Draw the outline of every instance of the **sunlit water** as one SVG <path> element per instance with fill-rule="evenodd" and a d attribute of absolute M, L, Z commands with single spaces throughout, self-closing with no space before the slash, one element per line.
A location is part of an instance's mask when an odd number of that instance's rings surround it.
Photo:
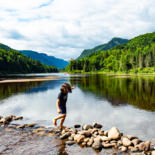
<path fill-rule="evenodd" d="M 155 136 L 155 77 L 127 77 L 95 75 L 78 75 L 70 76 L 66 74 L 55 74 L 59 76 L 58 80 L 39 82 L 17 83 L 0 84 L 0 115 L 21 115 L 25 117 L 22 123 L 37 123 L 40 125 L 53 126 L 52 122 L 52 118 L 58 115 L 57 113 L 56 104 L 57 97 L 61 86 L 64 82 L 68 82 L 76 86 L 72 93 L 68 95 L 67 108 L 67 117 L 65 121 L 65 126 L 72 126 L 75 124 L 92 124 L 93 122 L 97 122 L 102 124 L 104 129 L 108 129 L 114 126 L 118 127 L 120 131 L 126 134 L 131 134 L 136 135 L 142 139 L 152 140 Z M 44 74 L 40 75 L 44 77 Z"/>

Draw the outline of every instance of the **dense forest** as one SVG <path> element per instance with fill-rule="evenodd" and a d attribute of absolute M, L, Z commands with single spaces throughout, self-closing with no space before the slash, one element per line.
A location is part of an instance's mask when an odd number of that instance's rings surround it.
<path fill-rule="evenodd" d="M 0 44 L 0 74 L 15 73 L 36 73 L 53 72 L 58 72 L 58 69 L 56 67 L 48 66 L 45 65 L 41 63 L 40 62 L 27 57 L 27 56 L 22 55 L 21 53 L 8 47 L 9 46 L 5 46 L 2 44 Z"/>
<path fill-rule="evenodd" d="M 118 45 L 120 45 L 128 42 L 128 40 L 127 39 L 119 38 L 114 38 L 112 39 L 107 43 L 97 46 L 91 49 L 85 49 L 77 59 L 81 59 L 86 57 L 94 53 L 98 53 L 98 52 L 110 49 Z"/>
<path fill-rule="evenodd" d="M 70 60 L 70 64 L 66 67 L 67 71 L 72 72 L 85 72 L 100 71 L 105 72 L 131 72 L 135 73 L 140 72 L 150 73 L 155 72 L 155 33 L 146 33 L 148 34 L 141 35 L 135 38 L 131 39 L 128 43 L 120 45 L 117 46 L 108 50 L 99 52 L 98 53 L 94 53 L 91 55 L 82 59 L 73 60 Z"/>

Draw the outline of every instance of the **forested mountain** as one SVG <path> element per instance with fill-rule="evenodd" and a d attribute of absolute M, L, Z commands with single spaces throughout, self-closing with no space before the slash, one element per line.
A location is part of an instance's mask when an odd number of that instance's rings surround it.
<path fill-rule="evenodd" d="M 77 59 L 81 59 L 90 55 L 94 53 L 95 53 L 106 50 L 111 49 L 111 48 L 121 44 L 127 43 L 129 41 L 127 39 L 117 38 L 113 38 L 113 39 L 109 41 L 109 42 L 95 47 L 91 49 L 85 49 Z"/>
<path fill-rule="evenodd" d="M 69 62 L 62 59 L 57 58 L 53 56 L 49 56 L 43 53 L 39 53 L 34 51 L 26 50 L 20 50 L 22 51 L 18 51 L 25 55 L 35 60 L 37 60 L 46 65 L 50 66 L 54 66 L 60 69 L 66 67 L 69 63 Z"/>
<path fill-rule="evenodd" d="M 125 44 L 119 45 L 109 50 L 98 52 L 100 53 L 95 53 L 89 56 L 79 60 L 71 60 L 70 63 L 67 68 L 69 72 L 85 72 L 96 71 L 115 72 L 135 72 L 133 73 L 140 72 L 147 72 L 145 73 L 151 72 L 155 72 L 155 32 L 153 33 L 149 33 L 142 35 L 139 36 L 132 39 L 127 43 Z"/>
<path fill-rule="evenodd" d="M 28 56 L 25 56 L 19 52 L 3 44 L 0 44 L 0 74 L 11 73 L 35 73 L 52 72 L 58 72 L 58 69 L 56 67 L 48 66 L 45 65 L 40 62 L 27 57 Z"/>

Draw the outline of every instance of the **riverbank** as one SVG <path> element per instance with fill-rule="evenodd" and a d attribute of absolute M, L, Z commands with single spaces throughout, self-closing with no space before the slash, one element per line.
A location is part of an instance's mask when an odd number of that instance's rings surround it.
<path fill-rule="evenodd" d="M 27 154 L 31 155 L 40 154 L 40 155 L 44 154 L 44 155 L 48 154 L 55 155 L 55 154 L 60 155 L 66 155 L 71 154 L 69 155 L 77 154 L 75 155 L 107 154 L 118 154 L 147 155 L 154 155 L 155 151 L 155 145 L 153 142 L 140 140 L 138 137 L 131 135 L 126 135 L 126 136 L 119 132 L 119 131 L 116 127 L 112 127 L 111 129 L 104 131 L 101 124 L 95 123 L 92 125 L 84 125 L 82 126 L 78 124 L 74 125 L 74 127 L 66 127 L 62 129 L 58 128 L 47 128 L 43 126 L 38 126 L 35 124 L 14 124 L 14 121 L 24 118 L 22 117 L 18 117 L 11 115 L 12 116 L 0 117 L 0 154 L 12 154 L 21 155 L 19 154 L 27 155 Z"/>

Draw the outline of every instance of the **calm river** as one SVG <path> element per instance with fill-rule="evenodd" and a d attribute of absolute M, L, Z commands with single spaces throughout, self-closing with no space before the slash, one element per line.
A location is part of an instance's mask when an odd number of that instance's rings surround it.
<path fill-rule="evenodd" d="M 109 129 L 113 126 L 118 127 L 120 131 L 126 134 L 131 134 L 136 135 L 143 140 L 150 140 L 155 138 L 155 76 L 136 76 L 128 77 L 130 76 L 98 75 L 95 74 L 91 75 L 79 75 L 57 74 L 47 74 L 53 76 L 55 75 L 59 77 L 57 80 L 40 82 L 11 83 L 6 83 L 0 84 L 0 115 L 4 116 L 13 114 L 14 115 L 21 115 L 25 117 L 22 123 L 37 123 L 40 125 L 53 126 L 52 122 L 52 118 L 57 115 L 56 102 L 58 93 L 59 93 L 61 84 L 68 82 L 76 86 L 72 93 L 68 95 L 67 110 L 67 116 L 64 126 L 72 126 L 75 124 L 92 124 L 93 122 L 97 122 L 102 124 L 104 130 Z M 46 76 L 46 74 L 41 74 L 41 76 Z M 20 121 L 17 123 L 21 123 Z"/>

